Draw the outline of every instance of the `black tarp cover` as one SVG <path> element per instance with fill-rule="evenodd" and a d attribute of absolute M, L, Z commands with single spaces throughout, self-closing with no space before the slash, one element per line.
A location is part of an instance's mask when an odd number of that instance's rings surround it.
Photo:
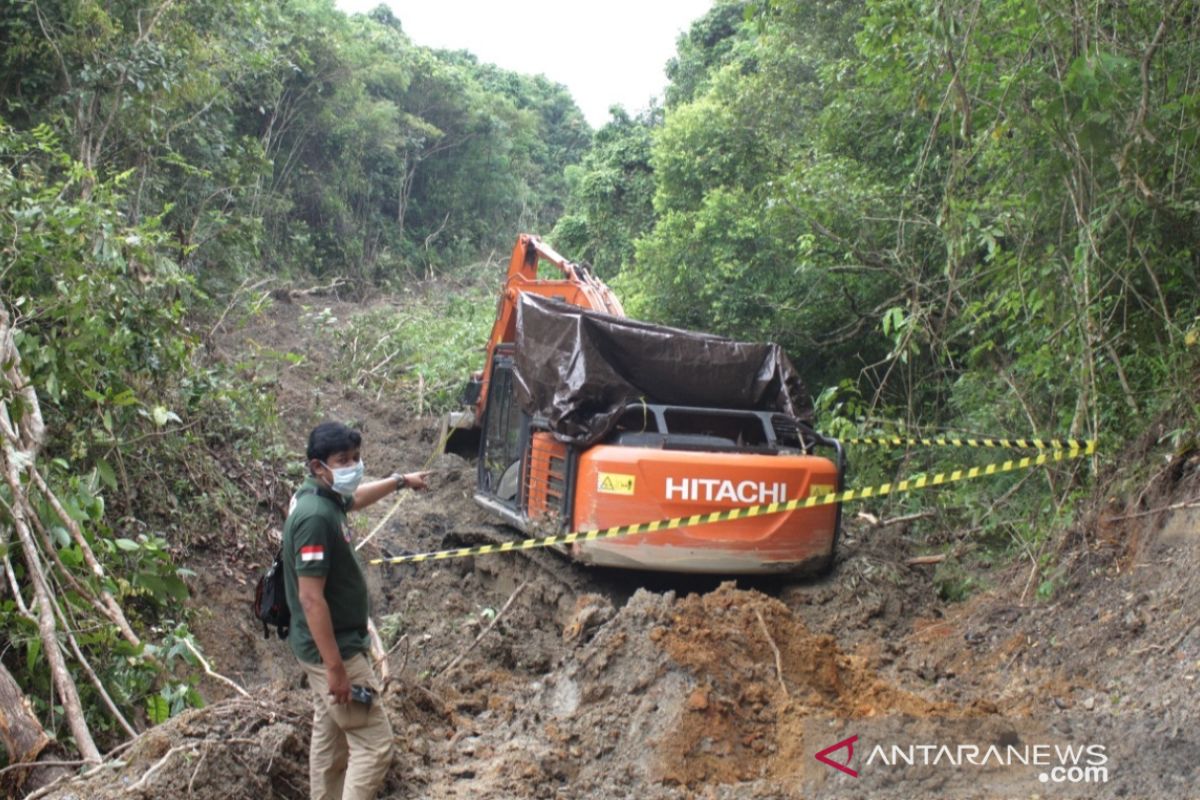
<path fill-rule="evenodd" d="M 518 298 L 514 373 L 518 403 L 528 414 L 546 417 L 557 439 L 586 446 L 599 440 L 613 427 L 626 403 L 641 401 L 662 404 L 781 412 L 811 423 L 813 409 L 807 392 L 785 352 L 776 344 L 740 342 L 721 337 L 616 317 L 530 294 Z"/>

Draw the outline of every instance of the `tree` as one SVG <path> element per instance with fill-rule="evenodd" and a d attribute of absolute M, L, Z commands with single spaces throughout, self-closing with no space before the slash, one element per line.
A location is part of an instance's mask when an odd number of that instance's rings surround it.
<path fill-rule="evenodd" d="M 633 259 L 634 240 L 652 228 L 654 220 L 653 197 L 655 184 L 651 156 L 652 132 L 661 112 L 653 109 L 638 118 L 631 117 L 621 108 L 613 107 L 609 122 L 596 133 L 590 150 L 579 164 L 566 166 L 565 177 L 570 190 L 567 204 L 550 237 L 557 247 L 573 259 L 593 264 L 598 274 L 605 277 L 613 277 Z"/>
<path fill-rule="evenodd" d="M 744 0 L 719 0 L 700 18 L 692 23 L 687 32 L 677 39 L 677 54 L 667 62 L 666 73 L 669 83 L 666 92 L 666 104 L 668 108 L 690 102 L 702 93 L 711 75 L 724 65 L 745 58 L 747 46 L 752 40 L 746 28 L 748 12 L 752 10 L 752 5 Z"/>

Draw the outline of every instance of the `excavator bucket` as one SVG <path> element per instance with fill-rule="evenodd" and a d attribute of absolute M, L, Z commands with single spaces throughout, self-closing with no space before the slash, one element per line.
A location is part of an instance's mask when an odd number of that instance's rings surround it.
<path fill-rule="evenodd" d="M 450 412 L 442 417 L 438 434 L 439 452 L 450 453 L 466 458 L 473 458 L 477 456 L 480 442 L 480 429 L 475 423 L 475 416 L 472 410 L 463 412 Z"/>
<path fill-rule="evenodd" d="M 483 381 L 479 374 L 474 374 L 462 391 L 459 401 L 468 410 L 450 412 L 442 417 L 437 439 L 436 452 L 452 453 L 465 458 L 473 458 L 478 455 L 480 440 L 480 430 L 476 412 L 476 408 L 482 388 Z"/>

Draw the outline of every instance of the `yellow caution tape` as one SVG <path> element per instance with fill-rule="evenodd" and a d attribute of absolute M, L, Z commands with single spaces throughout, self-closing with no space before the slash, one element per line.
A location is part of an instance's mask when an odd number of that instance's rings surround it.
<path fill-rule="evenodd" d="M 1090 447 L 1095 448 L 1095 440 L 1080 440 L 967 438 L 947 437 L 932 438 L 889 437 L 877 437 L 842 439 L 843 443 L 851 445 L 908 446 L 941 446 L 986 448 L 1056 450 L 1084 450 Z"/>
<path fill-rule="evenodd" d="M 1097 442 L 1090 440 L 1068 449 L 1053 449 L 1038 455 L 906 480 L 877 486 L 816 495 L 786 502 L 744 507 L 697 515 L 538 538 L 370 560 L 370 565 L 417 563 L 426 561 L 450 559 L 575 543 L 617 538 L 685 527 L 694 527 L 745 518 L 781 513 L 820 506 L 879 497 L 1040 466 L 1049 462 L 1073 459 L 1094 454 Z"/>

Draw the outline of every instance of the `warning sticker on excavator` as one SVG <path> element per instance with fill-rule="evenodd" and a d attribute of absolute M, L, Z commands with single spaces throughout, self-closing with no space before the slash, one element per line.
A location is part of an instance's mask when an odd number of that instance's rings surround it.
<path fill-rule="evenodd" d="M 810 497 L 827 495 L 833 493 L 835 489 L 834 485 L 814 484 L 809 487 L 808 496 Z"/>
<path fill-rule="evenodd" d="M 624 495 L 633 495 L 635 491 L 635 475 L 630 474 L 610 473 L 601 472 L 598 476 L 598 484 L 597 491 L 601 493 Z"/>

